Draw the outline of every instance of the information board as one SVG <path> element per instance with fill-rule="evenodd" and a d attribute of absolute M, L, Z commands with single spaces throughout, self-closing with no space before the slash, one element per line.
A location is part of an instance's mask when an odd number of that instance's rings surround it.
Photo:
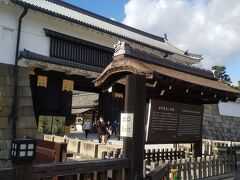
<path fill-rule="evenodd" d="M 198 105 L 179 103 L 159 100 L 155 100 L 151 99 L 149 103 L 147 120 L 146 135 L 146 143 L 182 143 L 180 142 L 188 143 L 195 142 L 201 140 L 202 129 L 203 109 L 203 105 Z"/>

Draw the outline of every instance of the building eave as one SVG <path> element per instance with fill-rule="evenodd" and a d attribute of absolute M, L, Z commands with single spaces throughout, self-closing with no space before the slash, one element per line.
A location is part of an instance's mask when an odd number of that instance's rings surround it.
<path fill-rule="evenodd" d="M 26 50 L 25 50 L 21 52 L 20 53 L 19 59 L 18 61 L 18 65 L 22 66 L 33 67 L 41 68 L 41 69 L 49 71 L 50 70 L 60 71 L 65 73 L 68 74 L 74 74 L 84 76 L 88 78 L 96 78 L 103 70 L 103 68 L 96 67 L 84 64 L 77 63 L 61 59 L 46 56 L 42 55 Z"/>

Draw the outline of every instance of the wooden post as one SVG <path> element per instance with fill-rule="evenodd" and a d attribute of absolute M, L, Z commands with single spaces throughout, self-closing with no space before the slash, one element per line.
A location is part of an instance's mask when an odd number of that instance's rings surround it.
<path fill-rule="evenodd" d="M 201 141 L 195 142 L 193 148 L 194 158 L 201 157 L 202 157 L 202 139 Z"/>
<path fill-rule="evenodd" d="M 31 161 L 29 162 L 24 162 L 20 164 L 20 163 L 14 165 L 16 169 L 16 174 L 15 178 L 20 180 L 20 179 L 24 180 L 25 179 L 32 179 L 32 163 Z"/>
<path fill-rule="evenodd" d="M 64 152 L 67 152 L 67 143 L 55 143 L 54 147 L 55 153 L 55 157 L 53 158 L 55 158 L 54 162 L 62 162 L 62 156 Z"/>
<path fill-rule="evenodd" d="M 143 179 L 143 171 L 144 149 L 144 124 L 146 105 L 146 96 L 145 77 L 140 75 L 129 75 L 126 77 L 125 98 L 125 112 L 134 113 L 133 130 L 133 137 L 125 137 L 123 141 L 123 157 L 128 158 L 129 158 L 130 162 L 130 168 L 127 172 L 126 176 L 128 180 L 139 180 Z"/>
<path fill-rule="evenodd" d="M 101 116 L 107 121 L 112 121 L 112 109 L 108 107 L 111 107 L 112 105 L 112 93 L 107 92 L 103 92 L 99 94 L 99 116 Z M 107 107 L 106 105 L 107 103 Z"/>

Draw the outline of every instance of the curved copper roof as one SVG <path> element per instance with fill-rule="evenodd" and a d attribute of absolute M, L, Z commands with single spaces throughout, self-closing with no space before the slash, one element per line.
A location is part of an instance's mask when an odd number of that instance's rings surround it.
<path fill-rule="evenodd" d="M 128 57 L 124 57 L 126 58 L 115 60 L 110 64 L 107 67 L 96 80 L 93 81 L 96 87 L 97 86 L 103 86 L 110 85 L 118 78 L 113 78 L 119 74 L 119 80 L 123 76 L 127 74 L 138 74 L 145 75 L 147 79 L 148 78 L 154 78 L 154 74 L 164 75 L 165 76 L 196 85 L 213 89 L 227 92 L 232 93 L 236 93 L 239 97 L 240 93 L 238 90 L 237 90 L 217 80 L 211 79 L 206 78 L 195 75 L 180 71 L 161 66 L 159 65 L 148 63 L 143 62 L 133 58 Z"/>

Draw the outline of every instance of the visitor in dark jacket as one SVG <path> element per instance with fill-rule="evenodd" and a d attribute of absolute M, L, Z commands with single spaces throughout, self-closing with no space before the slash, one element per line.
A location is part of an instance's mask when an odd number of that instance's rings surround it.
<path fill-rule="evenodd" d="M 107 131 L 108 126 L 107 122 L 102 118 L 100 118 L 101 126 L 100 130 L 101 138 L 102 142 L 105 144 L 107 143 L 109 132 L 108 134 L 108 129 Z"/>

